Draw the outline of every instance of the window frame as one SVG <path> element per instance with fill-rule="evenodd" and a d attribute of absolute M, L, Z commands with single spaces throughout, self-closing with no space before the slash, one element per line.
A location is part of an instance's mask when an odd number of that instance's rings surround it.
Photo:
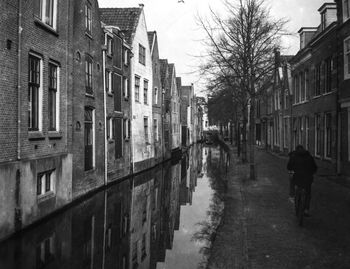
<path fill-rule="evenodd" d="M 145 143 L 149 143 L 149 128 L 148 117 L 146 116 L 144 116 L 144 133 Z"/>
<path fill-rule="evenodd" d="M 55 192 L 55 173 L 56 169 L 51 169 L 46 171 L 40 172 L 37 175 L 36 195 L 39 198 L 46 196 Z"/>
<path fill-rule="evenodd" d="M 57 9 L 58 11 L 57 4 L 57 0 L 36 0 L 36 4 L 39 6 L 35 6 L 35 17 L 42 23 L 46 26 L 52 29 L 57 30 Z M 51 7 L 48 11 L 47 4 L 51 2 Z M 51 16 L 47 16 L 47 12 L 49 12 Z M 47 21 L 48 18 L 51 21 Z"/>
<path fill-rule="evenodd" d="M 29 53 L 28 60 L 28 131 L 42 131 L 42 120 L 43 86 L 43 61 L 42 57 L 38 55 L 33 53 Z M 37 61 L 38 65 L 35 71 L 38 81 L 32 81 L 33 77 L 34 79 L 32 72 L 35 72 L 31 68 L 31 60 Z M 37 99 L 33 107 L 33 95 Z M 32 93 L 35 89 L 35 94 Z M 32 108 L 35 107 L 35 109 Z"/>
<path fill-rule="evenodd" d="M 86 90 L 85 93 L 91 95 L 95 94 L 94 93 L 93 88 L 93 59 L 90 55 L 86 54 L 85 57 L 85 86 Z"/>
<path fill-rule="evenodd" d="M 59 110 L 60 104 L 60 68 L 59 64 L 50 61 L 48 67 L 49 65 L 49 72 L 48 99 L 48 103 L 49 125 L 49 131 L 59 131 L 60 109 Z M 52 80 L 51 75 L 51 68 L 55 68 L 56 70 L 56 78 L 52 78 L 55 79 L 56 87 L 52 86 L 51 81 Z M 52 105 L 51 94 L 55 93 L 55 101 L 54 105 Z M 52 114 L 54 114 L 54 120 L 53 122 L 51 121 L 53 118 Z"/>
<path fill-rule="evenodd" d="M 143 84 L 144 88 L 143 86 L 143 94 L 144 100 L 144 104 L 146 105 L 150 104 L 148 102 L 148 96 L 149 86 L 148 88 L 149 83 L 148 80 L 144 79 Z"/>
<path fill-rule="evenodd" d="M 350 36 L 346 37 L 343 42 L 344 52 L 344 80 L 350 79 Z"/>
<path fill-rule="evenodd" d="M 342 13 L 343 17 L 343 23 L 349 19 L 350 17 L 350 1 L 348 0 L 344 0 L 342 1 L 343 15 Z M 346 7 L 348 8 L 345 8 Z"/>
<path fill-rule="evenodd" d="M 140 102 L 140 84 L 141 78 L 139 76 L 135 75 L 135 81 L 134 85 L 135 89 L 135 93 L 134 98 L 135 98 L 135 102 Z"/>
<path fill-rule="evenodd" d="M 145 66 L 146 66 L 146 48 L 140 44 L 139 45 L 139 63 Z"/>
<path fill-rule="evenodd" d="M 86 1 L 84 9 L 85 13 L 84 19 L 85 21 L 85 33 L 89 35 L 90 37 L 92 34 L 92 7 L 88 0 Z"/>

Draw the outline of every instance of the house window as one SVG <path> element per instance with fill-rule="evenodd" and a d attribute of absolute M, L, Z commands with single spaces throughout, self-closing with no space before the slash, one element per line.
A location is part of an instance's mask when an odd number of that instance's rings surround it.
<path fill-rule="evenodd" d="M 49 130 L 52 131 L 57 131 L 58 129 L 58 114 L 59 108 L 58 104 L 59 104 L 58 82 L 58 66 L 51 63 L 49 65 L 49 89 L 48 96 L 49 100 L 48 101 L 49 123 Z"/>
<path fill-rule="evenodd" d="M 126 137 L 130 138 L 131 136 L 131 121 L 129 118 L 128 123 L 128 136 Z"/>
<path fill-rule="evenodd" d="M 148 81 L 146 80 L 144 80 L 144 104 L 148 104 Z"/>
<path fill-rule="evenodd" d="M 156 104 L 157 106 L 158 102 L 158 89 L 156 86 L 154 89 L 154 104 Z"/>
<path fill-rule="evenodd" d="M 143 64 L 144 66 L 146 63 L 145 59 L 146 51 L 145 47 L 143 47 L 140 43 L 139 45 L 139 63 Z"/>
<path fill-rule="evenodd" d="M 122 157 L 123 155 L 123 122 L 121 118 L 117 118 L 113 120 L 114 124 L 114 127 L 113 125 L 115 144 L 115 158 L 117 159 Z"/>
<path fill-rule="evenodd" d="M 107 43 L 106 41 L 107 45 L 107 55 L 109 56 L 113 56 L 113 38 L 111 36 L 107 35 L 106 34 Z"/>
<path fill-rule="evenodd" d="M 343 21 L 346 21 L 350 16 L 350 1 L 348 0 L 343 0 Z"/>
<path fill-rule="evenodd" d="M 129 63 L 128 55 L 129 55 L 128 51 L 126 48 L 124 51 L 124 65 L 128 65 Z"/>
<path fill-rule="evenodd" d="M 37 18 L 38 18 L 44 23 L 54 29 L 56 29 L 57 23 L 57 0 L 35 0 L 34 3 L 35 14 Z"/>
<path fill-rule="evenodd" d="M 135 77 L 135 101 L 138 102 L 139 102 L 139 98 L 140 84 L 140 78 L 136 76 Z"/>
<path fill-rule="evenodd" d="M 307 68 L 304 72 L 304 89 L 305 87 L 304 94 L 304 100 L 308 100 L 309 92 L 309 71 Z"/>
<path fill-rule="evenodd" d="M 325 65 L 325 93 L 331 92 L 332 88 L 332 80 L 331 82 L 332 74 L 332 59 L 331 57 L 327 59 L 326 58 Z"/>
<path fill-rule="evenodd" d="M 111 134 L 112 130 L 112 118 L 108 117 L 107 118 L 106 122 L 107 124 L 106 128 L 107 128 L 106 132 L 107 136 L 107 140 L 111 139 L 112 137 L 112 132 Z"/>
<path fill-rule="evenodd" d="M 36 247 L 36 268 L 44 268 L 50 264 L 54 259 L 55 257 L 54 258 L 55 250 L 54 237 L 53 235 L 48 238 L 46 238 L 39 243 Z"/>
<path fill-rule="evenodd" d="M 301 102 L 305 101 L 305 74 L 306 73 L 302 72 L 300 74 L 300 100 Z"/>
<path fill-rule="evenodd" d="M 314 94 L 315 96 L 319 96 L 321 93 L 321 63 L 320 63 L 316 66 L 315 71 L 315 89 Z"/>
<path fill-rule="evenodd" d="M 38 131 L 40 126 L 40 121 L 39 119 L 41 107 L 41 100 L 42 96 L 41 89 L 41 59 L 33 55 L 29 55 L 29 63 L 28 74 L 29 78 L 28 87 L 28 131 Z"/>
<path fill-rule="evenodd" d="M 108 70 L 106 70 L 105 73 L 105 84 L 106 90 L 108 93 L 112 93 L 112 77 L 111 79 L 112 73 Z"/>
<path fill-rule="evenodd" d="M 86 55 L 85 66 L 85 77 L 86 93 L 91 94 L 93 94 L 92 83 L 92 71 L 93 67 L 92 58 L 90 56 Z"/>
<path fill-rule="evenodd" d="M 326 141 L 325 148 L 325 156 L 326 158 L 330 158 L 331 156 L 332 138 L 332 117 L 331 113 L 326 113 L 325 116 L 325 143 Z"/>
<path fill-rule="evenodd" d="M 128 78 L 124 77 L 124 83 L 123 92 L 124 98 L 128 98 L 129 96 L 129 82 Z"/>
<path fill-rule="evenodd" d="M 315 114 L 315 144 L 316 142 L 315 151 L 315 155 L 320 156 L 321 152 L 321 133 L 321 115 L 319 114 Z"/>
<path fill-rule="evenodd" d="M 158 123 L 157 119 L 154 119 L 153 122 L 154 136 L 154 140 L 157 141 L 159 137 L 158 136 Z"/>
<path fill-rule="evenodd" d="M 37 195 L 39 196 L 49 192 L 53 192 L 54 190 L 54 184 L 55 170 L 51 170 L 39 173 L 38 172 L 37 179 Z"/>
<path fill-rule="evenodd" d="M 85 172 L 94 168 L 95 160 L 95 152 L 94 154 L 95 148 L 94 142 L 95 140 L 95 118 L 94 109 L 93 109 L 89 107 L 85 107 L 84 114 L 84 142 L 85 164 Z"/>
<path fill-rule="evenodd" d="M 327 19 L 326 14 L 324 11 L 321 15 L 321 27 L 323 31 L 326 27 L 327 25 Z"/>
<path fill-rule="evenodd" d="M 294 104 L 298 103 L 298 99 L 297 96 L 299 83 L 298 82 L 298 77 L 296 74 L 294 77 Z"/>
<path fill-rule="evenodd" d="M 89 34 L 91 35 L 92 29 L 92 16 L 91 5 L 88 3 L 86 3 L 85 6 L 85 31 Z"/>
<path fill-rule="evenodd" d="M 344 79 L 349 79 L 350 77 L 350 37 L 348 37 L 348 38 L 344 40 Z"/>
<path fill-rule="evenodd" d="M 149 142 L 149 138 L 148 123 L 148 117 L 144 117 L 144 132 L 145 142 L 147 143 Z"/>

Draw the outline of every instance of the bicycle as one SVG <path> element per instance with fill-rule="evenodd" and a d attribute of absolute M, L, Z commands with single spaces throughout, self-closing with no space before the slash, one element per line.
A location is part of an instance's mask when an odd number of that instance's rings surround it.
<path fill-rule="evenodd" d="M 303 224 L 304 213 L 306 208 L 306 192 L 305 188 L 298 186 L 296 186 L 295 197 L 295 211 L 298 221 L 299 226 L 302 226 Z"/>

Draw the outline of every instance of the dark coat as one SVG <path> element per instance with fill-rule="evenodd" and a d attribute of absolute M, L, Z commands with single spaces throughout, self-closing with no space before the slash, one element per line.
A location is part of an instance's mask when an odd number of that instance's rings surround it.
<path fill-rule="evenodd" d="M 290 170 L 294 171 L 294 183 L 299 186 L 306 186 L 310 185 L 313 181 L 313 175 L 317 170 L 317 166 L 314 160 L 314 159 L 309 152 L 303 149 L 304 150 L 301 150 L 295 151 L 289 154 L 290 158 L 288 163 L 287 165 L 287 169 Z"/>

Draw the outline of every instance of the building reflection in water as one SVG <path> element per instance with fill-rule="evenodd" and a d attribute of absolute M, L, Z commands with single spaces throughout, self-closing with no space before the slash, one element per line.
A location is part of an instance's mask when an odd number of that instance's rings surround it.
<path fill-rule="evenodd" d="M 174 231 L 179 229 L 181 205 L 191 205 L 193 194 L 197 185 L 197 179 L 203 177 L 203 173 L 212 165 L 210 158 L 213 153 L 200 145 L 190 147 L 190 151 L 179 160 L 165 163 L 162 167 L 158 167 L 114 185 L 105 190 L 98 193 L 65 211 L 26 231 L 19 235 L 0 244 L 0 269 L 14 268 L 18 269 L 65 268 L 107 268 L 133 268 L 148 269 L 157 267 L 157 262 L 165 262 L 166 250 L 172 249 L 174 236 Z"/>

